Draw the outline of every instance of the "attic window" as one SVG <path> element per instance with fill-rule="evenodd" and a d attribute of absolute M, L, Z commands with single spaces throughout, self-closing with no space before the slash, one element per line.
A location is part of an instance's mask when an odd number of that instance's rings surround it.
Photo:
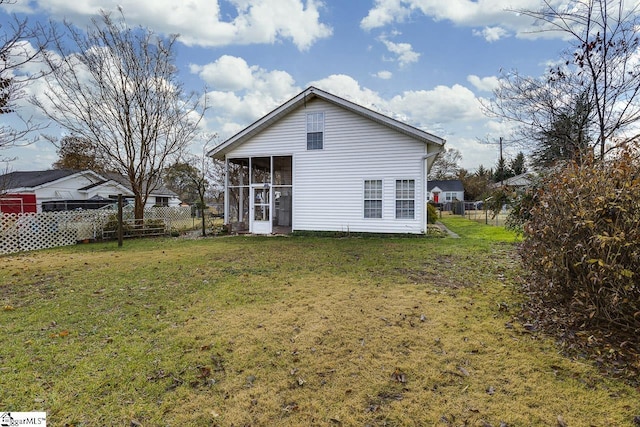
<path fill-rule="evenodd" d="M 311 113 L 307 114 L 307 150 L 319 150 L 323 149 L 324 118 L 324 112 L 318 113 Z"/>

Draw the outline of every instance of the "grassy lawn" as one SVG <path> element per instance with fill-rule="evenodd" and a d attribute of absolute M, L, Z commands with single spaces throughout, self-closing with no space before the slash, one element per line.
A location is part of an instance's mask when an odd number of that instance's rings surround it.
<path fill-rule="evenodd" d="M 272 237 L 130 240 L 120 250 L 115 243 L 82 245 L 0 258 L 0 411 L 45 411 L 52 426 L 212 426 L 294 426 L 303 425 L 336 426 L 506 425 L 634 426 L 634 416 L 640 415 L 640 391 L 600 375 L 597 370 L 582 361 L 565 358 L 551 340 L 529 332 L 514 319 L 519 309 L 519 269 L 510 232 L 457 218 L 443 218 L 446 225 L 460 235 L 461 239 Z"/>

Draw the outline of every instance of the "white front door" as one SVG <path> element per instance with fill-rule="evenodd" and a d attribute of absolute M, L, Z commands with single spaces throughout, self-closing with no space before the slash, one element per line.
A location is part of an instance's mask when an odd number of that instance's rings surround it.
<path fill-rule="evenodd" d="M 272 234 L 271 211 L 271 205 L 270 188 L 262 186 L 258 187 L 252 187 L 251 202 L 250 231 L 255 234 Z"/>

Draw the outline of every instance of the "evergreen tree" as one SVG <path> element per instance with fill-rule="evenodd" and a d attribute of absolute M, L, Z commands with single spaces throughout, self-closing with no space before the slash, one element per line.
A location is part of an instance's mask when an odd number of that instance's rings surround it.
<path fill-rule="evenodd" d="M 532 155 L 533 165 L 540 169 L 552 166 L 559 161 L 576 161 L 580 163 L 585 154 L 591 151 L 592 143 L 588 127 L 591 109 L 584 93 L 575 102 L 571 108 L 566 108 L 559 112 L 551 123 L 549 128 L 538 133 L 538 144 Z"/>
<path fill-rule="evenodd" d="M 517 154 L 515 158 L 511 160 L 510 165 L 509 164 L 513 176 L 521 175 L 527 172 L 524 153 L 522 151 Z"/>

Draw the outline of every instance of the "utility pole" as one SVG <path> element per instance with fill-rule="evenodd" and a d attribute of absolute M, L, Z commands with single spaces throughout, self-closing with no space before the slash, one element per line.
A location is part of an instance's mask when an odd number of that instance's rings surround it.
<path fill-rule="evenodd" d="M 500 158 L 500 163 L 499 163 L 503 168 L 503 170 L 501 172 L 501 187 L 504 186 L 503 179 L 504 181 L 504 172 L 505 174 L 504 168 L 503 149 L 503 138 L 501 137 L 499 138 Z"/>

